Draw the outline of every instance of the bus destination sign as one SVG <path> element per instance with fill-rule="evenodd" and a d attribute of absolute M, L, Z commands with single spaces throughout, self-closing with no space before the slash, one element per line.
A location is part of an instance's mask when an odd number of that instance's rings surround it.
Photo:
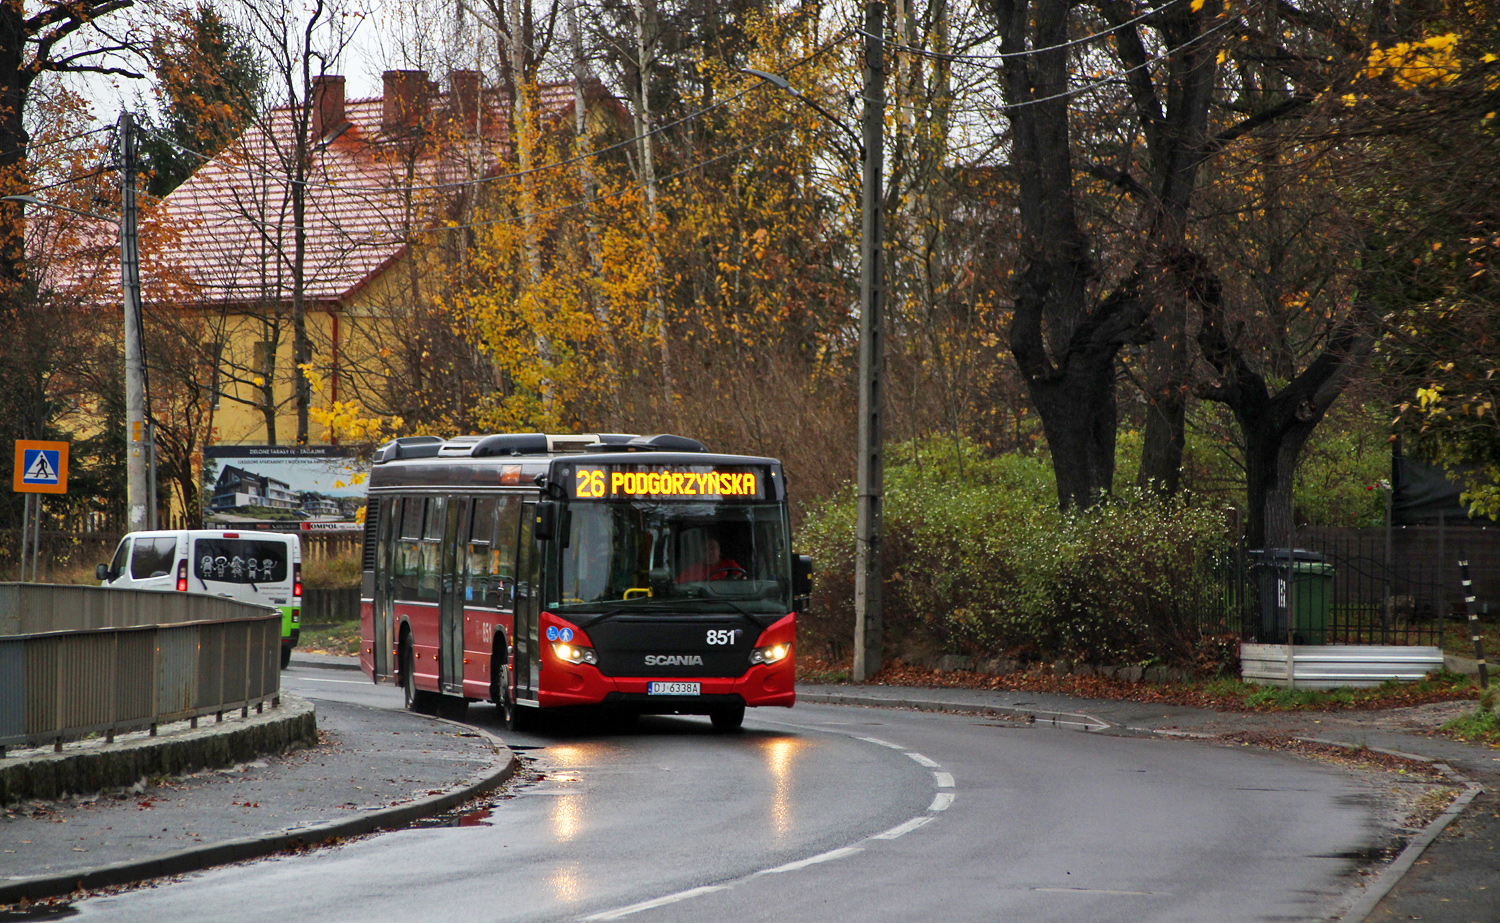
<path fill-rule="evenodd" d="M 572 499 L 611 499 L 720 500 L 725 499 L 760 500 L 766 497 L 763 473 L 757 469 L 745 467 L 658 466 L 621 465 L 578 467 L 569 480 L 569 492 Z"/>

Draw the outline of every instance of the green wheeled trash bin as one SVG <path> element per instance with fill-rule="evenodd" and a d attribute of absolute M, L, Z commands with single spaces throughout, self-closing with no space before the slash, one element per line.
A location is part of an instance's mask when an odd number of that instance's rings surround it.
<path fill-rule="evenodd" d="M 1330 617 L 1332 605 L 1334 568 L 1321 553 L 1298 549 L 1269 549 L 1249 552 L 1251 569 L 1259 589 L 1260 603 L 1259 639 L 1262 643 L 1287 644 L 1288 604 L 1290 608 L 1291 641 L 1296 644 L 1324 644 L 1330 641 Z"/>

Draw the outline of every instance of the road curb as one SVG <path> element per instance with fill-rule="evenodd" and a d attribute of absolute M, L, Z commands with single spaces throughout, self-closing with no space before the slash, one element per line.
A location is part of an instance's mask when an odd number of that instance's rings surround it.
<path fill-rule="evenodd" d="M 149 777 L 179 775 L 199 770 L 229 766 L 265 755 L 317 744 L 316 714 L 312 703 L 294 696 L 282 695 L 279 705 L 263 713 L 232 721 L 159 736 L 120 741 L 99 749 L 73 750 L 0 761 L 0 781 L 0 805 L 29 800 L 49 800 L 72 794 L 127 788 Z"/>
<path fill-rule="evenodd" d="M 1323 738 L 1297 737 L 1300 741 L 1338 747 L 1350 750 L 1362 750 L 1430 764 L 1453 782 L 1465 786 L 1465 791 L 1456 797 L 1452 803 L 1419 834 L 1411 840 L 1398 856 L 1383 870 L 1336 923 L 1363 923 L 1379 904 L 1393 889 L 1449 824 L 1462 813 L 1485 787 L 1456 772 L 1445 760 L 1414 753 L 1360 745 Z"/>
<path fill-rule="evenodd" d="M 1021 717 L 1030 719 L 1033 723 L 1072 728 L 1094 732 L 1114 729 L 1118 726 L 1106 720 L 1088 714 L 1050 711 L 1013 706 L 979 705 L 912 699 L 893 699 L 884 697 L 821 693 L 799 693 L 797 701 L 815 704 L 822 704 L 900 708 L 929 712 L 963 714 L 987 717 Z"/>
<path fill-rule="evenodd" d="M 308 667 L 319 669 L 351 670 L 356 671 L 361 669 L 358 657 L 347 657 L 334 655 L 300 654 L 294 650 L 292 656 L 291 665 Z"/>
<path fill-rule="evenodd" d="M 81 891 L 135 883 L 159 877 L 189 873 L 235 862 L 263 857 L 289 849 L 313 848 L 343 838 L 401 826 L 451 809 L 469 799 L 499 787 L 515 774 L 520 762 L 504 741 L 484 729 L 436 718 L 428 719 L 486 737 L 496 752 L 508 754 L 507 758 L 471 776 L 466 782 L 447 791 L 404 804 L 366 812 L 353 817 L 184 849 L 149 859 L 122 862 L 69 873 L 20 879 L 0 884 L 0 904 L 62 896 Z"/>

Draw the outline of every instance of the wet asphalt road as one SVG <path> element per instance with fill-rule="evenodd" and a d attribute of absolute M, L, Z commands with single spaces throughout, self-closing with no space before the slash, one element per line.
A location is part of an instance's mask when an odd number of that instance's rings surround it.
<path fill-rule="evenodd" d="M 467 921 L 743 921 L 801 919 L 840 921 L 1165 921 L 1316 920 L 1335 915 L 1352 884 L 1352 858 L 1377 840 L 1374 810 L 1359 783 L 1342 773 L 1271 753 L 1166 740 L 1112 737 L 953 716 L 807 705 L 749 713 L 741 735 L 715 735 L 704 718 L 644 718 L 633 728 L 547 724 L 530 734 L 501 734 L 528 759 L 532 777 L 462 825 L 381 834 L 306 855 L 259 861 L 77 904 L 78 918 L 155 923 L 168 920 Z M 285 685 L 298 695 L 400 708 L 399 692 L 331 671 L 292 671 Z M 494 709 L 475 705 L 469 720 L 494 729 Z"/>

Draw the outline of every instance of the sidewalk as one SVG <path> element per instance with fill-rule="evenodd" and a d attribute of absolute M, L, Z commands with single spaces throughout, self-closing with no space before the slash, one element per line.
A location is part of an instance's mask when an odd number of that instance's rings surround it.
<path fill-rule="evenodd" d="M 71 893 L 79 887 L 93 888 L 186 872 L 394 826 L 442 812 L 505 781 L 518 764 L 502 741 L 481 730 L 412 714 L 320 700 L 316 709 L 320 746 L 254 759 L 226 769 L 206 770 L 120 792 L 50 801 L 23 801 L 0 809 L 0 904 Z"/>

